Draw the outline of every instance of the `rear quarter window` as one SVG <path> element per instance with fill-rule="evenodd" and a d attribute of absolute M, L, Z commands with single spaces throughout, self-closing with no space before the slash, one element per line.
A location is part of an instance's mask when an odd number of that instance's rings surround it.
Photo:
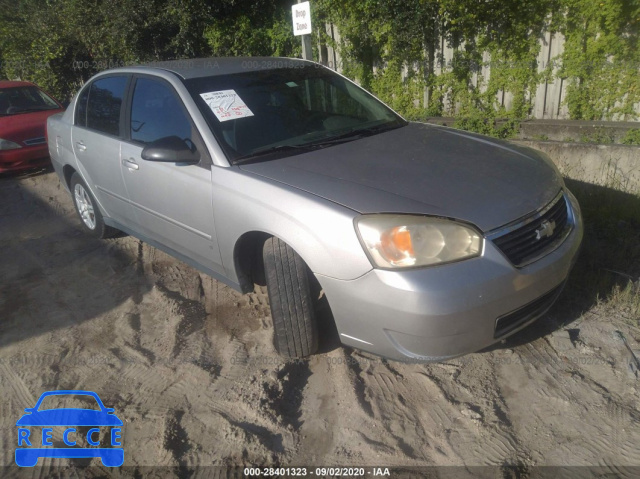
<path fill-rule="evenodd" d="M 86 127 L 87 123 L 87 102 L 90 88 L 85 88 L 81 93 L 78 98 L 76 105 L 75 120 L 75 125 L 83 127 Z"/>

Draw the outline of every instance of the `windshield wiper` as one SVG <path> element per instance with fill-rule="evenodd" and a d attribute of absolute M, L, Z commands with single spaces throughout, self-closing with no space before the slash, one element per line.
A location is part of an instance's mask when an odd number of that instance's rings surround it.
<path fill-rule="evenodd" d="M 285 145 L 281 145 L 271 146 L 256 150 L 246 155 L 237 158 L 233 160 L 233 164 L 240 164 L 254 159 L 259 157 L 264 156 L 271 154 L 275 152 L 280 152 L 315 149 L 316 145 L 307 144 L 299 145 L 283 144 Z"/>
<path fill-rule="evenodd" d="M 288 144 L 266 147 L 240 157 L 234 160 L 232 164 L 240 164 L 254 159 L 263 156 L 279 151 L 310 150 L 317 149 L 332 145 L 354 140 L 360 138 L 373 135 L 388 130 L 394 129 L 402 125 L 392 124 L 393 125 L 385 124 L 366 128 L 353 129 L 339 135 L 320 139 L 300 144 Z"/>
<path fill-rule="evenodd" d="M 400 125 L 390 125 L 386 124 L 366 128 L 354 129 L 338 135 L 325 139 L 321 139 L 307 143 L 307 145 L 316 146 L 320 146 L 320 147 L 354 140 L 360 138 L 373 135 L 391 129 L 397 128 Z"/>

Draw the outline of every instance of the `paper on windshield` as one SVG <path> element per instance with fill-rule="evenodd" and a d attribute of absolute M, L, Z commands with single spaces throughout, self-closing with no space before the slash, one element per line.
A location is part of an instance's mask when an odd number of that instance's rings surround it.
<path fill-rule="evenodd" d="M 245 103 L 235 91 L 233 89 L 199 94 L 204 100 L 220 122 L 253 116 L 254 115 Z"/>

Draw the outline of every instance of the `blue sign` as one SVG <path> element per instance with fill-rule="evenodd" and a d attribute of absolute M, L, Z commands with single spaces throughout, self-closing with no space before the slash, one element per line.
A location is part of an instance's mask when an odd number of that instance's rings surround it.
<path fill-rule="evenodd" d="M 96 392 L 76 390 L 47 391 L 41 395 L 34 407 L 25 409 L 26 414 L 17 421 L 18 431 L 18 446 L 15 451 L 15 460 L 17 465 L 23 467 L 32 467 L 36 465 L 39 458 L 49 457 L 56 458 L 87 458 L 100 457 L 105 467 L 117 467 L 122 465 L 124 461 L 124 451 L 121 443 L 123 422 L 114 414 L 114 409 L 105 407 Z M 95 399 L 99 409 L 68 408 L 62 408 L 38 410 L 46 396 L 69 396 L 88 396 Z M 65 447 L 54 447 L 53 439 L 53 427 L 65 427 L 62 437 Z M 109 427 L 110 447 L 101 447 L 100 440 L 100 427 Z M 75 427 L 92 427 L 83 436 L 90 447 L 76 447 L 77 441 L 82 438 Z M 40 435 L 35 434 L 34 426 L 42 427 Z"/>

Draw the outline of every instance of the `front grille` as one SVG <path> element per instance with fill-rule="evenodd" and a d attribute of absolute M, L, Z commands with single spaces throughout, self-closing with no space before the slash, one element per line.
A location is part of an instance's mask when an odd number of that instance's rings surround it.
<path fill-rule="evenodd" d="M 44 137 L 40 137 L 38 138 L 34 138 L 23 141 L 25 145 L 30 146 L 38 145 L 46 143 L 46 138 Z"/>
<path fill-rule="evenodd" d="M 565 239 L 571 228 L 569 221 L 568 205 L 563 194 L 561 195 L 539 213 L 535 214 L 529 219 L 524 221 L 523 225 L 505 234 L 492 238 L 494 243 L 516 267 L 520 267 L 530 263 L 551 252 Z"/>
<path fill-rule="evenodd" d="M 539 298 L 520 308 L 497 319 L 494 334 L 494 338 L 499 338 L 505 335 L 531 320 L 543 314 L 555 301 L 562 290 L 564 283 L 558 286 Z"/>

